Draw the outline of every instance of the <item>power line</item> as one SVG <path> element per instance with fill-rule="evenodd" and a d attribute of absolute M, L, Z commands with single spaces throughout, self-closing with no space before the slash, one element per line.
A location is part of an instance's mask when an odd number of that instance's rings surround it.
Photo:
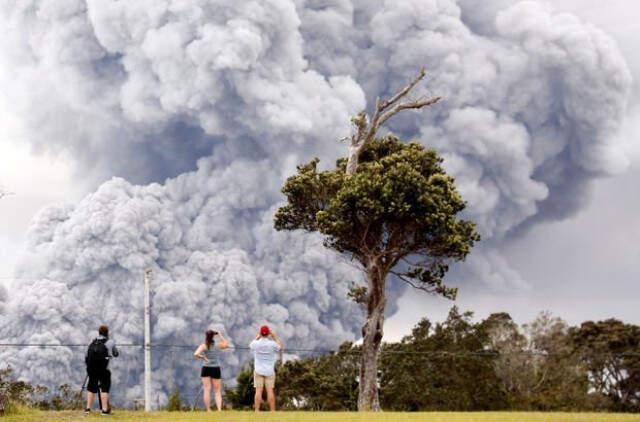
<path fill-rule="evenodd" d="M 520 351 L 498 352 L 488 350 L 486 351 L 416 351 L 390 350 L 382 348 L 379 353 L 383 355 L 402 355 L 468 357 L 470 356 L 481 357 L 522 356 L 539 356 L 544 357 L 565 356 L 569 356 L 572 354 L 562 353 L 555 353 L 540 351 L 528 351 L 524 350 Z M 32 347 L 51 348 L 68 347 L 72 348 L 77 347 L 87 347 L 87 344 L 82 344 L 62 343 L 58 344 L 42 343 L 0 343 L 0 347 Z M 357 355 L 361 354 L 361 350 L 342 350 L 320 349 L 294 348 L 284 348 L 285 352 L 311 353 L 324 354 L 340 354 L 344 355 L 353 354 Z M 630 357 L 640 357 L 640 352 L 625 352 L 621 353 L 592 353 L 591 356 Z M 172 348 L 191 349 L 195 346 L 184 344 L 155 344 L 151 343 L 150 348 L 170 349 Z M 116 345 L 122 347 L 143 348 L 145 344 L 139 343 L 125 343 Z M 249 351 L 250 347 L 232 346 L 223 350 L 230 350 Z"/>

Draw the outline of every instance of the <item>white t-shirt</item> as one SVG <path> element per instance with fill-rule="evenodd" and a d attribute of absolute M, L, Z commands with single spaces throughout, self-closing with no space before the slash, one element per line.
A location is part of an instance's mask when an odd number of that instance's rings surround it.
<path fill-rule="evenodd" d="M 264 376 L 271 376 L 275 374 L 274 368 L 277 358 L 277 354 L 280 350 L 280 346 L 273 340 L 266 338 L 257 339 L 252 341 L 249 346 L 254 355 L 254 369 L 256 374 Z"/>

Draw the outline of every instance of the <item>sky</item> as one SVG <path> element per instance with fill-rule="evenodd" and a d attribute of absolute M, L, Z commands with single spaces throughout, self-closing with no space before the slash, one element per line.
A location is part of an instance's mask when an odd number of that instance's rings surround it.
<path fill-rule="evenodd" d="M 33 217 L 43 207 L 52 203 L 77 200 L 84 189 L 73 180 L 70 163 L 60 156 L 55 157 L 39 154 L 33 150 L 20 132 L 20 124 L 7 113 L 0 113 L 0 155 L 2 162 L 0 169 L 0 188 L 11 194 L 3 198 L 3 203 L 0 209 L 0 278 L 5 280 L 13 276 L 13 270 L 24 243 L 24 236 Z M 8 110 L 8 105 L 0 103 L 0 110 Z"/>
<path fill-rule="evenodd" d="M 602 29 L 616 40 L 632 72 L 634 83 L 626 120 L 619 135 L 631 160 L 630 167 L 619 175 L 595 181 L 589 204 L 577 214 L 566 219 L 537 226 L 527 234 L 504 244 L 501 249 L 505 257 L 530 285 L 529 289 L 498 292 L 461 287 L 456 306 L 475 311 L 480 318 L 497 311 L 507 311 L 519 322 L 529 321 L 540 311 L 549 310 L 574 324 L 587 319 L 615 317 L 640 324 L 635 300 L 640 294 L 640 285 L 637 281 L 640 274 L 640 248 L 636 245 L 640 231 L 640 196 L 635 195 L 640 174 L 640 89 L 636 81 L 640 80 L 640 38 L 636 36 L 640 28 L 640 6 L 625 0 L 596 1 L 592 0 L 554 0 L 553 7 L 557 10 L 568 11 Z M 26 138 L 30 135 L 23 130 L 23 122 L 11 114 L 12 105 L 4 98 L 0 88 L 0 186 L 13 193 L 0 201 L 0 279 L 12 278 L 32 217 L 46 205 L 62 202 L 74 203 L 97 187 L 95 181 L 79 177 L 72 163 L 75 158 L 68 153 L 53 155 L 32 146 Z M 443 319 L 452 303 L 444 299 L 429 297 L 418 292 L 406 292 L 398 303 L 399 312 L 389 319 L 386 331 L 389 339 L 400 338 L 421 318 Z"/>

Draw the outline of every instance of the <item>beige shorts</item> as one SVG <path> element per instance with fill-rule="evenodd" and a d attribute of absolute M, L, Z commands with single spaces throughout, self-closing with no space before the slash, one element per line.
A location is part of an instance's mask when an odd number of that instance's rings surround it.
<path fill-rule="evenodd" d="M 257 388 L 263 388 L 265 387 L 270 388 L 274 388 L 275 386 L 275 374 L 271 376 L 266 376 L 260 375 L 254 372 L 254 387 Z"/>

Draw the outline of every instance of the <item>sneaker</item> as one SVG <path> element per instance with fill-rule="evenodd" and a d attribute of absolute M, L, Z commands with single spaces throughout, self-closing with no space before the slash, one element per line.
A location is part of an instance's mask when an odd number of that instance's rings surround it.
<path fill-rule="evenodd" d="M 91 409 L 90 408 L 86 408 L 84 411 L 85 416 L 86 415 L 89 415 L 91 413 Z"/>
<path fill-rule="evenodd" d="M 112 416 L 111 408 L 106 411 L 102 410 L 101 413 L 102 416 Z"/>

